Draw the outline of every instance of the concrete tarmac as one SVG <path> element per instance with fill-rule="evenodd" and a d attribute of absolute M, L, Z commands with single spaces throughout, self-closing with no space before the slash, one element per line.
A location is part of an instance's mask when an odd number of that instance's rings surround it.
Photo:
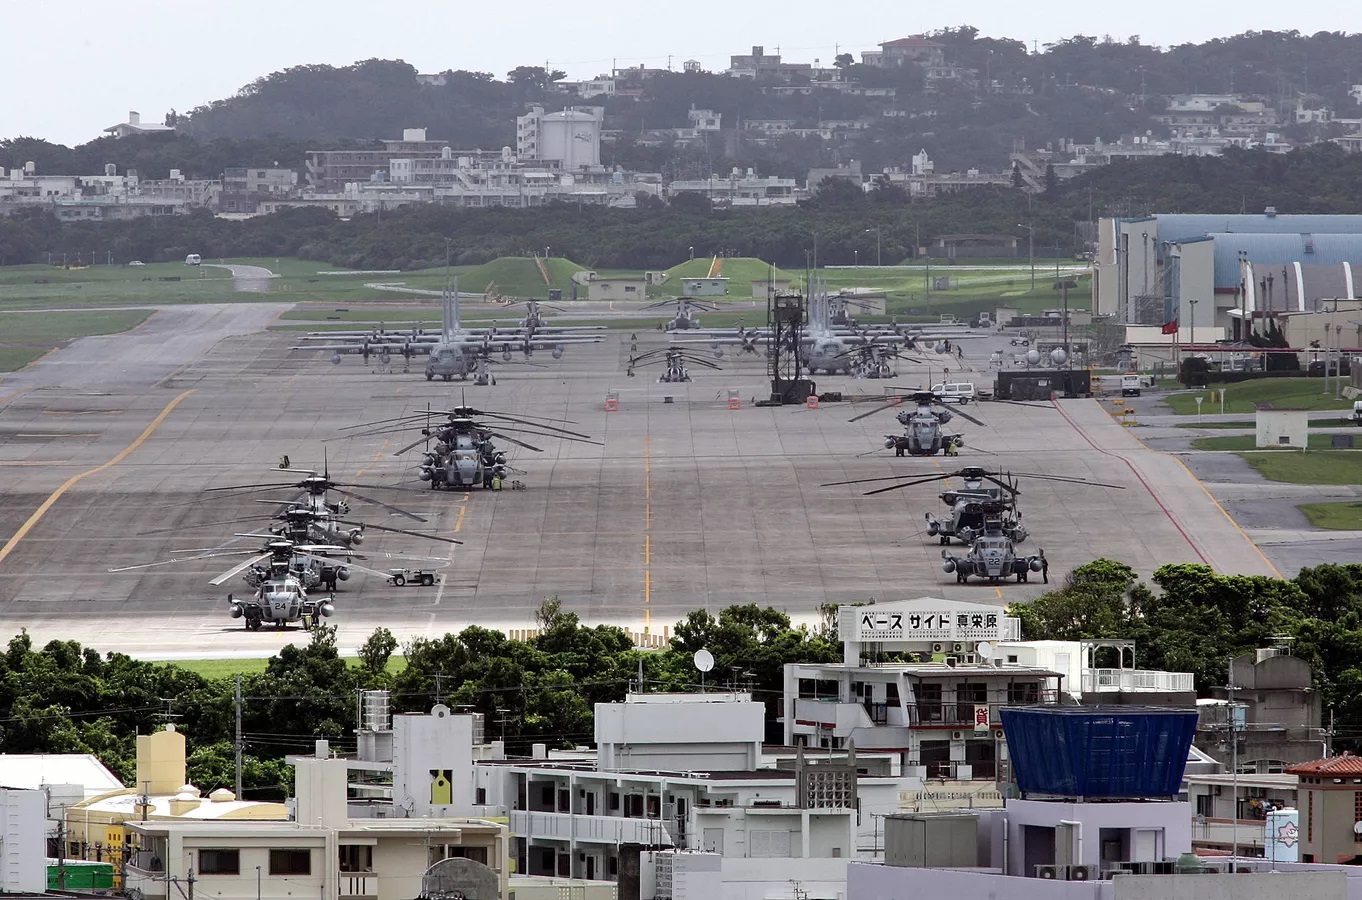
<path fill-rule="evenodd" d="M 656 368 L 626 376 L 628 357 L 667 340 L 656 332 L 610 332 L 601 344 L 569 348 L 564 358 L 498 365 L 496 387 L 426 381 L 419 371 L 365 366 L 354 356 L 333 367 L 323 352 L 287 350 L 296 334 L 259 332 L 284 306 L 238 304 L 162 311 L 129 335 L 82 339 L 0 387 L 0 494 L 0 629 L 27 628 L 39 641 L 59 637 L 147 656 L 264 656 L 306 636 L 296 631 L 247 633 L 227 615 L 227 592 L 248 590 L 237 578 L 219 590 L 206 583 L 246 554 L 117 572 L 108 569 L 174 559 L 174 550 L 220 546 L 256 526 L 288 489 L 243 495 L 205 494 L 203 488 L 292 480 L 276 466 L 284 453 L 298 467 L 328 465 L 333 479 L 402 489 L 356 488 L 429 519 L 422 526 L 357 500 L 352 517 L 376 525 L 423 528 L 467 542 L 457 547 L 371 531 L 362 549 L 366 566 L 435 565 L 444 577 L 437 587 L 396 587 L 356 574 L 335 598 L 342 647 L 355 648 L 380 624 L 402 638 L 439 635 L 472 624 L 531 628 L 535 608 L 550 595 L 586 620 L 660 632 L 690 611 L 756 601 L 813 620 L 821 604 L 921 596 L 1022 600 L 1047 589 L 1041 582 L 958 585 L 940 569 L 942 545 L 924 535 L 923 514 L 945 512 L 936 494 L 959 481 L 947 480 L 867 498 L 864 486 L 822 487 L 825 483 L 898 474 L 938 475 L 966 465 L 1065 475 L 1120 485 L 1125 490 L 1022 479 L 1021 507 L 1033 536 L 1021 550 L 1045 549 L 1053 577 L 1100 555 L 1126 561 L 1145 577 L 1164 562 L 1208 562 L 1229 572 L 1271 571 L 1261 555 L 1177 461 L 1139 445 L 1093 401 L 1061 401 L 1057 408 L 983 403 L 969 409 L 987 428 L 956 420 L 968 446 L 957 460 L 897 458 L 881 448 L 884 434 L 900 431 L 892 409 L 850 425 L 863 404 L 758 409 L 752 401 L 768 393 L 764 357 L 724 358 L 722 371 L 698 369 L 691 384 L 656 384 Z M 414 476 L 419 454 L 392 456 L 417 430 L 343 439 L 342 427 L 461 403 L 492 410 L 567 419 L 601 446 L 508 432 L 545 451 L 512 450 L 524 491 L 431 492 Z M 868 396 L 885 392 L 881 382 L 824 377 L 818 388 Z M 926 371 L 904 365 L 900 384 L 921 380 Z M 226 549 L 254 548 L 250 537 Z M 612 392 L 620 409 L 604 409 Z"/>

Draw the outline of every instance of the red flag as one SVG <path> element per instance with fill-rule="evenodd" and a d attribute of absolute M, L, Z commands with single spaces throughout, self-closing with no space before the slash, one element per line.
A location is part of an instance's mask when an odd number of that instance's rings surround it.
<path fill-rule="evenodd" d="M 1162 326 L 1161 333 L 1167 335 L 1174 335 L 1178 333 L 1179 329 L 1179 322 L 1176 318 L 1171 321 L 1166 323 Z"/>

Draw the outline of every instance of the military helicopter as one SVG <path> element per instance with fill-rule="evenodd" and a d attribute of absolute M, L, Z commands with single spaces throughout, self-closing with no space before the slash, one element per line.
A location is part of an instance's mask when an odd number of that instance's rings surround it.
<path fill-rule="evenodd" d="M 942 569 L 949 574 L 955 574 L 957 584 L 965 584 L 972 575 L 995 585 L 1014 575 L 1018 584 L 1027 581 L 1030 572 L 1041 572 L 1043 565 L 1042 558 L 1039 554 L 1022 556 L 1016 552 L 1013 540 L 1003 531 L 1002 514 L 1007 505 L 996 501 L 985 501 L 982 505 L 984 518 L 983 533 L 974 539 L 965 556 L 955 556 L 942 549 Z"/>
<path fill-rule="evenodd" d="M 929 391 L 915 391 L 904 395 L 892 395 L 886 398 L 868 398 L 882 401 L 884 405 L 853 417 L 848 422 L 855 422 L 898 405 L 904 400 L 910 400 L 915 404 L 911 410 L 900 410 L 896 417 L 906 430 L 902 435 L 885 435 L 884 448 L 895 450 L 895 456 L 933 456 L 940 452 L 952 457 L 964 443 L 962 434 L 946 431 L 944 426 L 957 416 L 982 427 L 986 424 L 961 410 L 952 411 L 945 406 L 941 397 Z"/>
<path fill-rule="evenodd" d="M 595 443 L 588 435 L 566 429 L 549 423 L 563 421 L 541 417 L 519 417 L 460 405 L 444 414 L 445 420 L 437 425 L 430 412 L 353 426 L 346 429 L 371 429 L 346 435 L 356 437 L 419 429 L 422 436 L 394 452 L 393 456 L 400 456 L 424 444 L 423 460 L 418 469 L 419 477 L 434 489 L 458 490 L 478 486 L 490 489 L 510 471 L 506 453 L 494 446 L 494 438 L 534 452 L 544 452 L 539 448 L 505 432 Z M 499 420 L 490 424 L 477 421 L 480 416 Z"/>
<path fill-rule="evenodd" d="M 665 365 L 664 372 L 657 378 L 658 383 L 682 383 L 691 382 L 692 378 L 687 364 L 716 370 L 721 369 L 719 365 L 695 352 L 674 346 L 647 351 L 639 355 L 630 357 L 626 373 L 628 377 L 634 377 L 636 368 L 660 363 Z"/>
<path fill-rule="evenodd" d="M 896 377 L 897 373 L 892 364 L 892 360 L 902 360 L 919 365 L 922 361 L 903 354 L 894 346 L 871 342 L 851 347 L 836 358 L 846 358 L 851 365 L 850 373 L 854 378 L 877 379 L 884 379 Z"/>
<path fill-rule="evenodd" d="M 714 311 L 719 308 L 715 305 L 688 298 L 677 298 L 664 300 L 643 306 L 639 311 L 664 308 L 675 304 L 676 312 L 673 317 L 662 325 L 662 329 L 669 332 L 691 330 L 700 328 L 700 323 L 694 311 Z"/>

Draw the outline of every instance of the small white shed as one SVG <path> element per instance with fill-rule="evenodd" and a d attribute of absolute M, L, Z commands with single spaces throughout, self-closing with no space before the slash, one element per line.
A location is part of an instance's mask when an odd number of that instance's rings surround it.
<path fill-rule="evenodd" d="M 1309 424 L 1308 412 L 1304 410 L 1257 410 L 1256 415 L 1256 444 L 1257 448 L 1288 447 L 1303 449 L 1307 448 Z"/>

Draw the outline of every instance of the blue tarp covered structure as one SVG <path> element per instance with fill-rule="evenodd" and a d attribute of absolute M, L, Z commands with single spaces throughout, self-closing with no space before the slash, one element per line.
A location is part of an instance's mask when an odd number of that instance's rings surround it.
<path fill-rule="evenodd" d="M 1167 799 L 1178 795 L 1198 717 L 1197 711 L 1123 706 L 1092 707 L 1056 707 L 1004 708 L 1001 713 L 1009 755 L 1021 795 L 1092 800 Z"/>

